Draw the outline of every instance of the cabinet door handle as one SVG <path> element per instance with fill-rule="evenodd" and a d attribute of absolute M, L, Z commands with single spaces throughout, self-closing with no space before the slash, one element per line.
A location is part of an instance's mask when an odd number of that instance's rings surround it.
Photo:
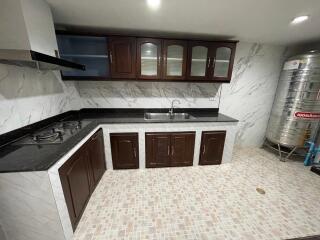
<path fill-rule="evenodd" d="M 112 54 L 111 50 L 109 54 L 110 56 L 110 62 L 112 65 L 113 60 L 112 58 Z"/>
<path fill-rule="evenodd" d="M 202 154 L 204 155 L 206 150 L 205 145 L 203 147 L 203 153 Z"/>
<path fill-rule="evenodd" d="M 134 157 L 137 158 L 137 155 L 136 148 L 132 149 L 134 150 Z"/>
<path fill-rule="evenodd" d="M 171 154 L 174 155 L 174 146 L 172 144 L 171 149 Z"/>
<path fill-rule="evenodd" d="M 210 68 L 211 58 L 210 57 L 207 57 L 207 63 L 208 61 L 207 68 L 208 70 Z"/>
<path fill-rule="evenodd" d="M 170 153 L 170 146 L 168 144 L 167 150 L 167 154 L 169 157 Z"/>

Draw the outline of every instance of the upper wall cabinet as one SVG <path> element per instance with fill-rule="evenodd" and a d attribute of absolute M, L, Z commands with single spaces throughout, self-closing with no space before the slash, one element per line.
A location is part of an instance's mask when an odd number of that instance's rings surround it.
<path fill-rule="evenodd" d="M 214 43 L 213 48 L 214 53 L 211 55 L 213 56 L 212 63 L 213 67 L 212 65 L 213 72 L 212 79 L 218 81 L 230 81 L 231 79 L 233 65 L 236 46 L 236 44 L 234 43 L 226 43 L 220 42 L 222 43 Z"/>
<path fill-rule="evenodd" d="M 162 59 L 161 55 L 162 51 L 162 42 L 160 39 L 146 38 L 138 38 L 137 43 L 137 78 L 140 79 L 160 79 L 161 77 Z"/>
<path fill-rule="evenodd" d="M 231 78 L 234 57 L 235 53 L 236 43 L 230 42 L 204 42 L 190 41 L 188 47 L 188 60 L 187 75 L 187 79 L 192 80 L 218 81 L 229 82 Z"/>
<path fill-rule="evenodd" d="M 113 78 L 132 79 L 136 78 L 136 38 L 130 37 L 110 37 L 110 55 L 111 77 Z"/>
<path fill-rule="evenodd" d="M 106 80 L 113 80 L 122 79 L 126 80 L 157 81 L 171 81 L 224 82 L 230 82 L 231 78 L 236 46 L 237 41 L 209 41 L 179 40 L 159 38 L 151 38 L 120 36 L 91 36 L 77 35 L 59 32 L 57 35 L 59 48 L 61 57 L 86 65 L 86 71 L 74 71 L 62 72 L 62 79 L 67 80 L 93 80 L 97 79 Z"/>
<path fill-rule="evenodd" d="M 163 71 L 162 76 L 164 79 L 173 80 L 184 80 L 186 77 L 187 52 L 187 41 L 175 40 L 164 40 L 163 43 Z"/>
<path fill-rule="evenodd" d="M 105 79 L 109 77 L 109 69 L 108 50 L 107 37 L 95 36 L 74 35 L 68 34 L 57 34 L 57 40 L 59 49 L 60 57 L 64 59 L 72 61 L 77 62 L 86 66 L 86 70 L 84 71 L 77 70 L 69 71 L 61 71 L 62 79 L 65 80 L 76 80 Z"/>
<path fill-rule="evenodd" d="M 188 65 L 187 78 L 190 80 L 210 80 L 210 57 L 211 43 L 207 42 L 190 41 L 188 45 Z"/>

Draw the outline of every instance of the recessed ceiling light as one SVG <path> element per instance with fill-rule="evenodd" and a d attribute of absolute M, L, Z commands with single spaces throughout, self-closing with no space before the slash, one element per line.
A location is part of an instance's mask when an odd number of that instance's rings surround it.
<path fill-rule="evenodd" d="M 160 6 L 161 0 L 147 0 L 147 4 L 151 9 L 155 9 L 155 10 L 159 8 Z"/>
<path fill-rule="evenodd" d="M 297 24 L 305 21 L 310 17 L 306 15 L 302 15 L 304 16 L 299 16 L 294 18 L 291 22 L 293 24 Z"/>

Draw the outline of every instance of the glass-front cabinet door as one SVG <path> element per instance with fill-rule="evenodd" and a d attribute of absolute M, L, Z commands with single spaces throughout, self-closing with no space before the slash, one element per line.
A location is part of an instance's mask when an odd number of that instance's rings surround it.
<path fill-rule="evenodd" d="M 175 80 L 184 80 L 186 76 L 187 51 L 187 43 L 186 41 L 176 40 L 164 40 L 163 45 L 163 61 L 164 59 L 163 68 L 163 73 L 162 75 L 164 79 Z"/>
<path fill-rule="evenodd" d="M 210 70 L 210 59 L 209 55 L 210 51 L 210 43 L 206 42 L 204 42 L 190 41 L 188 47 L 188 60 L 187 79 L 190 80 L 209 80 Z"/>
<path fill-rule="evenodd" d="M 138 38 L 137 43 L 137 73 L 138 71 L 137 78 L 140 79 L 160 79 L 161 77 L 161 40 L 157 39 L 147 38 Z"/>
<path fill-rule="evenodd" d="M 213 70 L 213 80 L 230 81 L 231 79 L 231 75 L 233 66 L 233 62 L 235 51 L 236 44 L 234 43 L 214 43 L 213 46 L 213 52 L 212 56 L 213 62 L 212 66 Z"/>

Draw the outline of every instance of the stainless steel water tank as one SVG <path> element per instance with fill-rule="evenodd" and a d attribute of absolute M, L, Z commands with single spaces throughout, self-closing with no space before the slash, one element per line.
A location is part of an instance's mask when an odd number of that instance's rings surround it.
<path fill-rule="evenodd" d="M 291 148 L 304 146 L 305 141 L 309 140 L 312 135 L 315 131 L 319 120 L 320 112 L 320 53 L 308 53 L 289 58 L 285 63 L 282 70 L 279 81 L 273 106 L 270 117 L 266 134 L 267 139 L 274 143 Z"/>

